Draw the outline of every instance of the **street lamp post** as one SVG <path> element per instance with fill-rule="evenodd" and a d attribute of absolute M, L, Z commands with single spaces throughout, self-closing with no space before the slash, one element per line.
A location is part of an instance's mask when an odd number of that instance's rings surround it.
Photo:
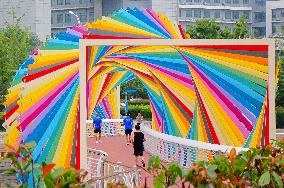
<path fill-rule="evenodd" d="M 73 11 L 69 11 L 70 14 L 74 15 L 77 19 L 78 26 L 79 25 L 81 25 L 79 16 L 74 13 Z"/>
<path fill-rule="evenodd" d="M 129 93 L 134 93 L 137 91 L 135 90 L 125 90 L 125 111 L 126 115 L 128 112 L 128 108 L 127 95 Z"/>

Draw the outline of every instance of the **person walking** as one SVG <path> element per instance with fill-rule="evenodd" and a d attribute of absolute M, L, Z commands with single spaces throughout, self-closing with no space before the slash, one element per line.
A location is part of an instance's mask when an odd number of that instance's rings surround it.
<path fill-rule="evenodd" d="M 132 131 L 133 119 L 131 118 L 129 113 L 128 113 L 124 120 L 123 120 L 125 128 L 126 142 L 128 143 L 126 143 L 128 146 L 131 141 L 131 135 Z"/>
<path fill-rule="evenodd" d="M 144 146 L 144 142 L 146 141 L 144 135 L 140 130 L 140 125 L 136 124 L 138 125 L 135 125 L 135 130 L 132 136 L 132 140 L 134 151 L 135 161 L 136 167 L 138 163 L 138 158 L 141 157 L 141 162 L 143 167 L 145 167 L 144 156 L 143 158 Z"/>
<path fill-rule="evenodd" d="M 102 119 L 101 119 L 99 114 L 98 113 L 93 121 L 94 127 L 94 131 L 96 139 L 96 143 L 100 143 L 99 142 L 101 143 L 101 131 Z"/>
<path fill-rule="evenodd" d="M 141 113 L 138 113 L 137 117 L 136 118 L 137 124 L 140 125 L 141 124 L 143 120 L 143 115 L 142 117 Z"/>

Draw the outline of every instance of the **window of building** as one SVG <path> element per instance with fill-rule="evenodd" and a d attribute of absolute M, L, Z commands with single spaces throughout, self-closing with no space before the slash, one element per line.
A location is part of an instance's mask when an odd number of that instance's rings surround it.
<path fill-rule="evenodd" d="M 231 4 L 231 0 L 225 0 L 225 3 L 230 4 Z"/>
<path fill-rule="evenodd" d="M 272 34 L 276 33 L 276 26 L 272 26 Z"/>
<path fill-rule="evenodd" d="M 201 10 L 199 9 L 195 9 L 194 12 L 194 17 L 197 18 L 201 18 Z"/>
<path fill-rule="evenodd" d="M 281 33 L 284 33 L 284 26 L 282 24 L 281 29 Z"/>
<path fill-rule="evenodd" d="M 210 0 L 204 0 L 204 3 L 206 3 L 210 4 Z"/>
<path fill-rule="evenodd" d="M 90 3 L 94 3 L 94 0 L 90 0 Z"/>
<path fill-rule="evenodd" d="M 94 21 L 94 11 L 92 9 L 89 13 L 89 21 Z"/>
<path fill-rule="evenodd" d="M 219 19 L 220 17 L 220 11 L 215 11 L 214 16 L 215 19 Z"/>
<path fill-rule="evenodd" d="M 238 20 L 239 18 L 239 12 L 238 11 L 234 11 L 233 14 L 233 19 Z"/>
<path fill-rule="evenodd" d="M 239 0 L 233 0 L 233 4 L 239 4 Z"/>
<path fill-rule="evenodd" d="M 186 17 L 192 17 L 192 10 L 186 10 Z"/>
<path fill-rule="evenodd" d="M 272 18 L 276 18 L 276 10 L 272 10 Z"/>
<path fill-rule="evenodd" d="M 51 17 L 51 24 L 53 24 L 53 19 L 54 19 L 52 14 Z"/>
<path fill-rule="evenodd" d="M 265 0 L 255 0 L 255 3 L 259 5 L 265 5 Z"/>
<path fill-rule="evenodd" d="M 57 5 L 63 5 L 63 3 L 64 5 L 63 0 L 57 0 Z"/>
<path fill-rule="evenodd" d="M 214 0 L 214 3 L 220 3 L 220 0 Z"/>
<path fill-rule="evenodd" d="M 249 0 L 243 0 L 243 4 L 249 4 Z"/>
<path fill-rule="evenodd" d="M 65 14 L 65 23 L 71 23 L 71 15 L 69 14 Z"/>
<path fill-rule="evenodd" d="M 281 9 L 281 17 L 284 17 L 284 9 Z"/>
<path fill-rule="evenodd" d="M 265 12 L 255 12 L 254 15 L 254 21 L 257 22 L 265 22 L 266 18 Z"/>
<path fill-rule="evenodd" d="M 190 3 L 191 2 L 193 1 L 191 0 L 186 0 L 186 2 Z"/>
<path fill-rule="evenodd" d="M 226 19 L 230 20 L 231 18 L 231 11 L 225 11 L 225 19 Z"/>
<path fill-rule="evenodd" d="M 194 0 L 194 2 L 198 3 L 202 1 L 200 0 Z"/>
<path fill-rule="evenodd" d="M 85 13 L 80 13 L 79 16 L 81 22 L 86 22 L 87 20 L 87 18 L 85 17 L 87 17 Z"/>
<path fill-rule="evenodd" d="M 63 14 L 58 14 L 57 17 L 57 23 L 63 23 Z"/>
<path fill-rule="evenodd" d="M 71 4 L 71 0 L 65 0 L 65 5 L 70 5 Z"/>
<path fill-rule="evenodd" d="M 248 11 L 244 11 L 243 14 L 245 19 L 249 19 L 250 18 L 249 13 Z"/>
<path fill-rule="evenodd" d="M 204 10 L 204 18 L 210 18 L 210 11 L 208 10 Z"/>
<path fill-rule="evenodd" d="M 79 4 L 82 4 L 83 2 L 83 0 L 79 0 Z"/>

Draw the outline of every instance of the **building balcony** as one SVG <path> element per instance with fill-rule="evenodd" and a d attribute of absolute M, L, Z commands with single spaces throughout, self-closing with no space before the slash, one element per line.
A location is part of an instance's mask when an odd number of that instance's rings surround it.
<path fill-rule="evenodd" d="M 57 24 L 52 24 L 51 27 L 51 29 L 65 29 L 70 28 L 75 24 L 73 23 L 55 23 Z"/>
<path fill-rule="evenodd" d="M 72 6 L 73 7 L 69 6 L 61 6 L 63 7 L 59 6 L 57 7 L 53 7 L 52 6 L 51 11 L 58 11 L 67 10 L 65 11 L 69 10 L 67 11 L 71 10 L 86 9 L 94 8 L 94 6 L 88 5 L 82 5 L 80 6 L 74 6 L 76 7 Z"/>
<path fill-rule="evenodd" d="M 279 23 L 284 22 L 284 18 L 283 17 L 281 18 L 273 18 L 272 22 L 275 23 Z"/>
<path fill-rule="evenodd" d="M 193 18 L 183 17 L 179 17 L 178 20 L 180 22 L 193 22 L 193 23 L 197 21 L 197 20 L 204 19 L 215 19 L 213 18 Z M 224 19 L 220 18 L 222 19 L 218 19 L 214 20 L 218 23 L 234 24 L 239 20 L 229 19 Z M 248 24 L 252 24 L 252 21 L 250 20 L 246 20 Z"/>
<path fill-rule="evenodd" d="M 179 6 L 180 9 L 199 9 L 216 10 L 224 10 L 241 11 L 252 11 L 252 7 L 248 6 L 235 6 L 219 5 L 212 5 L 196 4 L 188 4 L 182 5 L 181 3 Z"/>

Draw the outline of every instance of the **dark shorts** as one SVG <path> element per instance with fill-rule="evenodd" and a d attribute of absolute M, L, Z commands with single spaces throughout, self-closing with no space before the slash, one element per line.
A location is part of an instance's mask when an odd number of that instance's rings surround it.
<path fill-rule="evenodd" d="M 134 155 L 137 156 L 143 156 L 143 150 L 135 150 L 134 148 Z"/>
<path fill-rule="evenodd" d="M 96 129 L 95 128 L 94 133 L 100 133 L 101 135 L 101 129 Z"/>
<path fill-rule="evenodd" d="M 132 133 L 132 129 L 125 129 L 125 135 L 130 135 Z"/>

